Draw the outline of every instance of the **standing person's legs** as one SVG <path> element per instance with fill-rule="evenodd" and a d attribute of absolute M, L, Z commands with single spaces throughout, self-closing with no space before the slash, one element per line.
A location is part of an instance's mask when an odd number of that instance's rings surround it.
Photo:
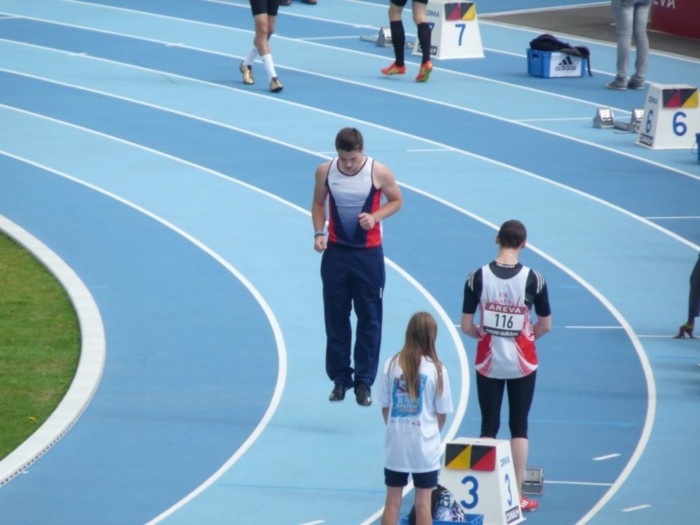
<path fill-rule="evenodd" d="M 270 83 L 270 90 L 275 93 L 282 91 L 283 87 L 277 76 L 271 53 L 269 41 L 275 29 L 276 19 L 279 5 L 278 0 L 250 0 L 251 9 L 253 14 L 255 34 L 252 48 L 242 62 L 239 68 L 242 74 L 242 79 L 244 84 L 254 84 L 254 79 L 252 69 L 252 65 L 255 59 L 260 56 Z"/>
<path fill-rule="evenodd" d="M 424 63 L 430 60 L 431 34 L 430 26 L 427 22 L 426 15 L 427 2 L 423 2 L 416 0 L 414 0 L 412 5 L 413 15 L 413 19 L 417 29 L 417 36 L 422 52 L 422 62 Z"/>
<path fill-rule="evenodd" d="M 693 333 L 695 322 L 695 318 L 700 315 L 700 257 L 699 257 L 691 273 L 689 283 L 690 286 L 688 304 L 688 314 L 686 322 L 680 326 L 678 334 L 673 338 L 680 339 L 686 336 L 693 338 Z"/>
<path fill-rule="evenodd" d="M 389 3 L 389 15 L 390 29 L 392 40 L 392 44 L 395 56 L 395 64 L 399 67 L 403 67 L 405 64 L 405 31 L 402 20 L 402 14 L 406 1 L 407 0 L 396 0 Z"/>
<path fill-rule="evenodd" d="M 386 493 L 385 505 L 381 520 L 381 525 L 396 525 L 399 520 L 399 515 L 402 499 L 403 487 L 386 486 Z"/>
<path fill-rule="evenodd" d="M 651 0 L 645 0 L 634 5 L 633 18 L 633 37 L 636 49 L 635 72 L 631 79 L 635 85 L 642 85 L 646 75 L 648 65 L 649 43 L 647 28 L 651 4 Z"/>
<path fill-rule="evenodd" d="M 354 263 L 352 267 L 352 275 L 351 293 L 357 321 L 354 351 L 354 384 L 363 383 L 368 386 L 372 386 L 378 370 L 382 331 L 383 311 L 383 295 L 385 283 L 385 269 L 383 249 L 380 247 L 370 249 L 354 250 Z"/>
<path fill-rule="evenodd" d="M 432 525 L 433 521 L 432 502 L 432 492 L 438 485 L 438 480 L 439 470 L 412 474 L 415 492 L 414 507 L 415 511 L 416 525 Z"/>
<path fill-rule="evenodd" d="M 481 424 L 480 437 L 489 438 L 496 438 L 500 427 L 500 419 L 502 402 L 505 385 L 505 380 L 489 378 L 477 372 L 476 379 L 478 399 L 481 413 Z"/>
<path fill-rule="evenodd" d="M 253 45 L 248 53 L 241 63 L 239 69 L 242 74 L 242 80 L 244 84 L 252 85 L 255 82 L 252 69 L 252 64 L 259 55 L 257 41 L 259 32 L 263 31 L 267 32 L 267 0 L 250 0 L 250 4 L 253 17 L 255 33 Z"/>
<path fill-rule="evenodd" d="M 432 61 L 430 61 L 431 55 L 431 30 L 426 18 L 426 11 L 427 3 L 424 3 L 423 0 L 413 0 L 413 18 L 417 28 L 417 34 L 422 54 L 422 59 L 421 66 L 415 80 L 418 82 L 427 82 L 433 69 Z"/>
<path fill-rule="evenodd" d="M 255 28 L 256 29 L 254 43 L 262 60 L 269 82 L 278 77 L 277 75 L 272 57 L 269 41 L 274 31 L 276 16 L 264 15 L 255 16 L 256 23 Z"/>
<path fill-rule="evenodd" d="M 521 491 L 526 468 L 529 449 L 528 432 L 528 423 L 529 413 L 534 395 L 536 380 L 536 371 L 527 376 L 517 379 L 508 380 L 507 385 L 509 405 L 509 425 L 511 433 L 511 447 L 518 491 Z"/>
<path fill-rule="evenodd" d="M 689 305 L 688 312 L 688 324 L 694 325 L 694 319 L 700 315 L 700 257 L 699 257 L 691 273 L 690 280 Z"/>
<path fill-rule="evenodd" d="M 275 28 L 276 17 L 278 9 L 278 2 L 275 0 L 250 0 L 250 3 L 253 16 L 255 34 L 253 43 L 253 47 L 246 58 L 243 62 L 244 65 L 250 66 L 256 57 L 270 54 L 269 40 L 273 33 Z"/>
<path fill-rule="evenodd" d="M 416 519 L 416 525 L 432 525 L 433 521 L 432 518 L 431 497 L 433 489 L 431 488 L 419 488 L 415 487 L 415 495 L 414 504 Z"/>
<path fill-rule="evenodd" d="M 627 0 L 612 0 L 612 7 L 613 15 L 616 27 L 617 45 L 617 60 L 616 67 L 617 71 L 616 80 L 623 82 L 627 80 L 627 75 L 633 28 L 633 10 L 631 5 L 625 5 Z"/>
<path fill-rule="evenodd" d="M 266 12 L 254 15 L 255 27 L 254 45 L 263 63 L 268 79 L 270 83 L 269 87 L 271 91 L 276 93 L 282 91 L 283 87 L 278 78 L 271 52 L 269 41 L 275 29 L 277 15 L 279 4 L 277 0 L 268 0 L 266 3 Z"/>
<path fill-rule="evenodd" d="M 432 494 L 437 487 L 439 470 L 429 472 L 412 474 L 415 494 L 414 499 L 414 506 L 409 516 L 410 522 L 412 513 L 416 525 L 432 525 L 433 521 Z M 403 490 L 408 481 L 408 474 L 391 471 L 385 468 L 385 482 L 387 486 L 386 502 L 382 516 L 381 525 L 396 525 L 398 522 Z"/>
<path fill-rule="evenodd" d="M 326 350 L 326 371 L 329 378 L 336 384 L 349 388 L 353 387 L 351 359 L 351 353 L 352 333 L 350 317 L 351 311 L 351 296 L 348 282 L 349 276 L 349 269 L 347 257 L 343 250 L 330 245 L 323 254 L 321 265 L 321 274 L 323 285 L 324 315 L 327 339 Z"/>
<path fill-rule="evenodd" d="M 266 13 L 262 13 L 254 16 L 255 29 L 254 44 L 258 52 L 261 57 L 270 54 L 270 50 L 269 39 L 273 32 L 276 17 L 270 16 Z"/>

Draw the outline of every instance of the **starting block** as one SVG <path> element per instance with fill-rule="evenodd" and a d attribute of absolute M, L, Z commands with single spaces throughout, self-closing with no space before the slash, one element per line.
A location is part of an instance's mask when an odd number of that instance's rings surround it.
<path fill-rule="evenodd" d="M 379 27 L 379 35 L 360 35 L 360 40 L 367 42 L 372 42 L 376 45 L 380 47 L 392 47 L 391 33 L 391 29 L 387 27 Z M 406 41 L 406 47 L 409 48 L 413 47 L 413 42 Z"/>
<path fill-rule="evenodd" d="M 390 28 L 386 27 L 381 27 L 377 38 L 376 45 L 382 47 L 392 47 L 392 38 Z"/>
<path fill-rule="evenodd" d="M 511 453 L 510 442 L 505 440 L 487 439 L 458 438 L 446 444 L 443 467 L 440 474 L 440 483 L 449 490 L 467 512 L 483 515 L 485 525 L 515 525 L 524 521 L 520 505 L 520 494 L 517 485 Z"/>
<path fill-rule="evenodd" d="M 469 58 L 483 58 L 484 56 L 476 12 L 476 3 L 472 2 L 441 0 L 429 0 L 426 10 L 426 18 L 431 28 L 431 48 L 430 53 L 431 57 L 438 59 Z M 418 40 L 416 39 L 413 51 L 413 55 L 421 55 L 422 51 Z"/>
<path fill-rule="evenodd" d="M 603 128 L 610 128 L 614 127 L 615 123 L 614 114 L 610 108 L 603 107 L 597 109 L 596 114 L 593 119 L 593 123 L 594 127 L 602 129 Z"/>
<path fill-rule="evenodd" d="M 614 123 L 614 127 L 621 130 L 636 133 L 638 132 L 640 127 L 643 116 L 644 110 L 642 109 L 636 108 L 632 110 L 629 123 L 616 121 Z"/>
<path fill-rule="evenodd" d="M 379 47 L 392 47 L 392 41 L 391 32 L 389 27 L 380 27 L 378 35 L 361 35 L 359 40 L 371 42 L 375 43 Z M 408 48 L 412 48 L 415 44 L 406 40 L 405 47 Z"/>
<path fill-rule="evenodd" d="M 700 114 L 698 88 L 687 85 L 669 85 L 651 84 L 647 93 L 642 120 L 636 144 L 655 149 L 691 149 L 695 140 L 695 134 L 700 132 Z"/>
<path fill-rule="evenodd" d="M 602 107 L 597 109 L 596 114 L 593 119 L 593 125 L 597 128 L 615 128 L 625 131 L 637 133 L 640 127 L 644 112 L 644 109 L 634 108 L 631 113 L 629 122 L 623 122 L 616 119 L 613 112 L 610 108 Z"/>
<path fill-rule="evenodd" d="M 523 494 L 540 495 L 544 493 L 544 478 L 543 469 L 538 467 L 527 467 L 525 473 L 525 477 L 523 481 L 523 486 L 522 490 Z"/>

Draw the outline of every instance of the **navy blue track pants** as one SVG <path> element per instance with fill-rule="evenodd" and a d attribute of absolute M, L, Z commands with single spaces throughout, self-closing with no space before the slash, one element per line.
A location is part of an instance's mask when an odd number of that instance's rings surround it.
<path fill-rule="evenodd" d="M 383 307 L 382 300 L 385 278 L 384 256 L 382 247 L 370 248 L 351 248 L 329 243 L 322 256 L 321 271 L 323 290 L 325 325 L 327 338 L 326 355 L 326 371 L 332 382 L 353 388 L 359 381 L 369 386 L 373 384 L 377 373 L 381 341 Z M 353 308 L 357 319 L 354 349 L 351 361 L 352 336 L 351 313 Z"/>

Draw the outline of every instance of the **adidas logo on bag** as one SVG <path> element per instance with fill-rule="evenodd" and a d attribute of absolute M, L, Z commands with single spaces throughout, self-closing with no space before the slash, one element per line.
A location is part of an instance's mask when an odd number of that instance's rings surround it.
<path fill-rule="evenodd" d="M 555 69 L 558 71 L 574 71 L 577 69 L 577 65 L 572 60 L 571 56 L 568 56 L 558 64 Z"/>
<path fill-rule="evenodd" d="M 578 67 L 570 56 L 578 57 L 586 61 L 580 63 L 581 68 L 587 67 L 589 76 L 592 76 L 590 60 L 590 49 L 584 46 L 571 46 L 571 44 L 561 41 L 552 35 L 545 33 L 530 41 L 530 48 L 534 50 L 560 52 L 571 55 L 564 60 L 555 67 L 555 71 L 577 71 Z"/>

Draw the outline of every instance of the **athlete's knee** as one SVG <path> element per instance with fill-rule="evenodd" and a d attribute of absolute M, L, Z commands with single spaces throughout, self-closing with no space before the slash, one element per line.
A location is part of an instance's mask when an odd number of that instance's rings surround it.
<path fill-rule="evenodd" d="M 497 422 L 482 422 L 481 428 L 480 437 L 485 438 L 496 438 L 501 425 Z"/>
<path fill-rule="evenodd" d="M 509 426 L 511 434 L 511 438 L 519 438 L 528 439 L 528 426 L 527 422 L 523 423 L 519 422 L 517 423 L 511 423 Z"/>

